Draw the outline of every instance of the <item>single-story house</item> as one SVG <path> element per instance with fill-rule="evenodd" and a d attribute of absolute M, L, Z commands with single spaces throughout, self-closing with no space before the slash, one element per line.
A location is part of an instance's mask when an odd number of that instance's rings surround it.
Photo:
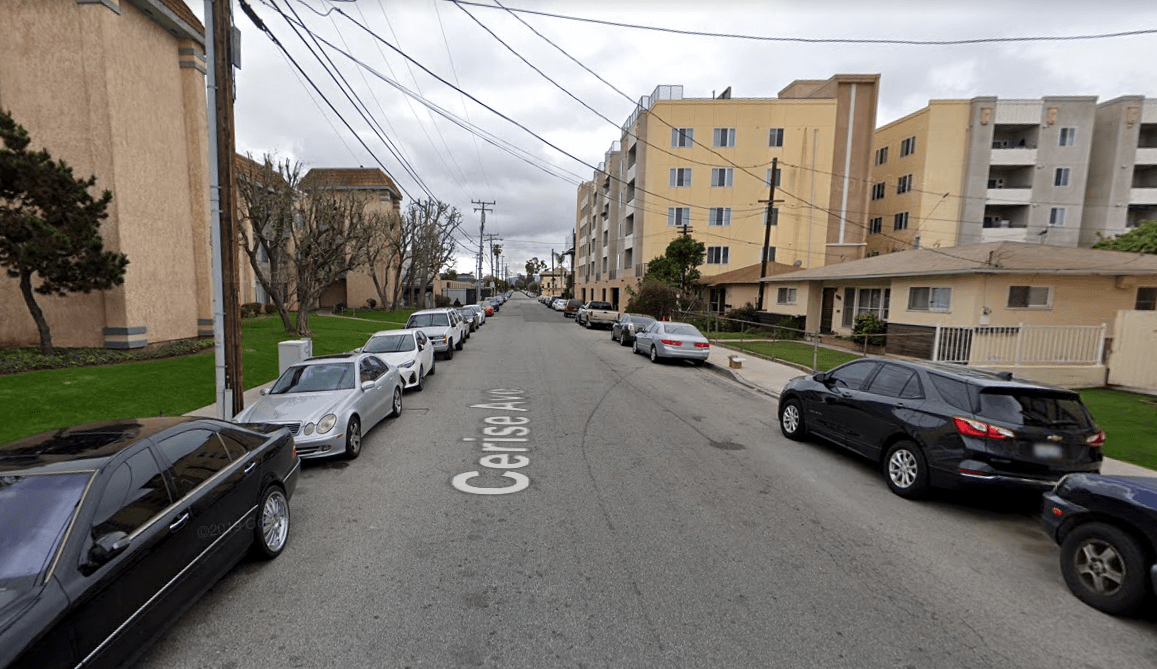
<path fill-rule="evenodd" d="M 710 313 L 722 314 L 732 309 L 741 308 L 748 304 L 756 305 L 758 301 L 760 280 L 762 272 L 762 263 L 757 263 L 745 267 L 700 279 L 699 284 L 705 287 L 704 293 Z M 796 267 L 770 261 L 767 265 L 767 276 L 777 276 L 801 270 Z M 767 307 L 773 303 L 769 297 L 774 291 L 765 289 L 765 311 L 776 311 Z"/>

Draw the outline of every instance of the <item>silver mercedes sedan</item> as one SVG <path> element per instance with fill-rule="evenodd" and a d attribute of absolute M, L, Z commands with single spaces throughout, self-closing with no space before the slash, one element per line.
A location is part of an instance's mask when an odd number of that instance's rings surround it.
<path fill-rule="evenodd" d="M 295 439 L 297 454 L 302 458 L 315 458 L 341 454 L 350 459 L 360 456 L 362 435 L 387 416 L 399 416 L 402 410 L 403 379 L 397 367 L 391 366 L 376 354 L 363 352 L 313 357 L 287 368 L 271 389 L 262 391 L 262 397 L 235 417 L 235 422 L 279 425 L 287 427 Z"/>
<path fill-rule="evenodd" d="M 710 350 L 710 343 L 695 326 L 685 323 L 660 321 L 652 323 L 642 330 L 636 333 L 632 349 L 634 353 L 642 352 L 648 354 L 653 362 L 658 362 L 660 358 L 670 358 L 691 360 L 695 365 L 701 365 L 707 360 Z"/>

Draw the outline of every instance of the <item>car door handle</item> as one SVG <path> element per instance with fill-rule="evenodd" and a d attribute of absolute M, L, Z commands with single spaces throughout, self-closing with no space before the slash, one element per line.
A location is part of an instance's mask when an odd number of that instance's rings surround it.
<path fill-rule="evenodd" d="M 175 532 L 181 529 L 189 519 L 189 515 L 188 510 L 176 518 L 169 526 L 170 532 Z"/>
<path fill-rule="evenodd" d="M 251 462 L 244 470 L 243 475 L 248 475 L 257 467 L 258 463 L 256 462 Z"/>

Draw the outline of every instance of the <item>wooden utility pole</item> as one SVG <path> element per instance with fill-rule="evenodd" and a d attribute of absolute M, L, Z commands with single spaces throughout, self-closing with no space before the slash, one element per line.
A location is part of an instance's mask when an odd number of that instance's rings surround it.
<path fill-rule="evenodd" d="M 219 405 L 218 416 L 230 419 L 244 408 L 238 271 L 234 164 L 236 151 L 235 147 L 233 110 L 234 96 L 233 66 L 240 61 L 233 49 L 232 0 L 206 0 L 206 13 L 211 15 L 210 42 L 212 77 L 209 82 L 212 105 L 210 110 L 215 131 L 215 156 L 210 156 L 211 161 L 215 160 L 217 177 L 215 204 L 219 203 L 216 222 L 219 242 L 216 249 L 221 275 L 220 294 L 214 297 L 220 301 L 220 314 L 215 314 L 215 336 L 223 340 L 224 355 L 224 391 L 218 402 L 225 402 L 224 416 Z"/>
<path fill-rule="evenodd" d="M 483 255 L 486 214 L 488 210 L 486 207 L 496 205 L 495 201 L 488 202 L 472 200 L 472 204 L 479 205 L 473 210 L 476 212 L 481 212 L 481 219 L 478 260 L 478 274 L 476 278 L 476 283 L 477 301 L 482 301 L 482 289 Z"/>
<path fill-rule="evenodd" d="M 775 191 L 778 172 L 778 158 L 773 158 L 768 198 L 765 225 L 765 235 L 761 263 L 761 269 L 758 298 L 756 310 L 762 312 L 764 303 L 765 290 L 766 284 L 762 281 L 767 275 L 768 256 L 770 240 L 770 232 L 775 212 L 774 205 L 777 201 L 775 199 Z"/>

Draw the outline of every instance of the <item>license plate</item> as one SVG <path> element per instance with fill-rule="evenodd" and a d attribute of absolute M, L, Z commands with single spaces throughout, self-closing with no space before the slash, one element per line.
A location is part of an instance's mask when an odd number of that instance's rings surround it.
<path fill-rule="evenodd" d="M 1033 445 L 1033 456 L 1039 459 L 1045 459 L 1056 460 L 1061 458 L 1063 451 L 1061 445 L 1046 443 L 1038 443 Z"/>

